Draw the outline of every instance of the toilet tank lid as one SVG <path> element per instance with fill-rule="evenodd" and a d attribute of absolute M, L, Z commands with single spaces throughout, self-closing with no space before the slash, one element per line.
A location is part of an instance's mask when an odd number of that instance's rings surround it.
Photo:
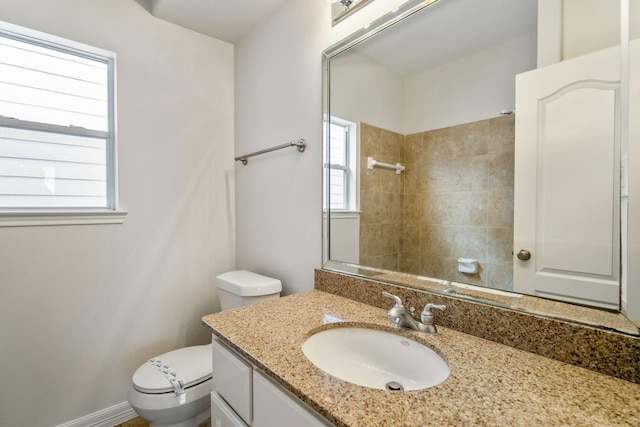
<path fill-rule="evenodd" d="M 256 296 L 269 295 L 281 292 L 282 288 L 281 281 L 277 279 L 272 278 L 244 270 L 237 270 L 221 274 L 216 277 L 216 286 L 219 288 L 239 296 Z"/>

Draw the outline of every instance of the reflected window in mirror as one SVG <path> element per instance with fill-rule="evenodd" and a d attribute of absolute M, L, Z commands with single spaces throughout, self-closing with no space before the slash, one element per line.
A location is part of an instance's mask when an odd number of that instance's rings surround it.
<path fill-rule="evenodd" d="M 328 122 L 326 127 L 328 134 L 325 138 L 328 142 L 324 149 L 329 151 L 325 153 L 324 158 L 329 160 L 324 164 L 325 170 L 323 186 L 325 195 L 327 193 L 327 175 L 329 179 L 329 198 L 330 202 L 328 206 L 331 211 L 353 212 L 357 210 L 358 189 L 357 169 L 357 127 L 355 123 L 333 117 Z M 325 199 L 324 209 L 327 210 L 327 204 Z"/>

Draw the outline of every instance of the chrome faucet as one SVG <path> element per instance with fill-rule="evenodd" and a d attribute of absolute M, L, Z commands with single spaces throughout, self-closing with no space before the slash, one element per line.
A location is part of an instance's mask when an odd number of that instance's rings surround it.
<path fill-rule="evenodd" d="M 447 306 L 429 303 L 425 305 L 420 317 L 421 321 L 416 320 L 413 315 L 414 309 L 412 308 L 407 310 L 398 296 L 383 291 L 382 296 L 395 300 L 395 305 L 388 311 L 387 316 L 392 322 L 400 327 L 407 328 L 426 333 L 436 333 L 437 331 L 434 321 L 434 316 L 431 310 L 434 309 L 444 310 Z"/>

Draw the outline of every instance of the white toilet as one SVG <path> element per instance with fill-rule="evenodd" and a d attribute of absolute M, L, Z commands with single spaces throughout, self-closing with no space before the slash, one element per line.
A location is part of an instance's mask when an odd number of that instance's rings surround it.
<path fill-rule="evenodd" d="M 128 401 L 135 411 L 143 418 L 150 422 L 150 427 L 199 427 L 205 425 L 210 416 L 210 394 L 212 390 L 212 361 L 211 344 L 173 350 L 148 360 L 134 374 L 131 388 L 128 393 Z M 278 298 L 282 289 L 280 280 L 241 270 L 224 273 L 216 277 L 216 286 L 219 290 L 221 309 L 225 310 L 255 303 L 265 300 Z"/>

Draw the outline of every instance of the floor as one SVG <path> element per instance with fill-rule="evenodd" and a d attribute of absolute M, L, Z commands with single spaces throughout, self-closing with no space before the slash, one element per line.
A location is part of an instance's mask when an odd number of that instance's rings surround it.
<path fill-rule="evenodd" d="M 118 425 L 113 427 L 149 427 L 149 423 L 145 420 L 139 417 L 135 418 Z"/>
<path fill-rule="evenodd" d="M 140 417 L 135 418 L 118 425 L 114 426 L 115 427 L 149 427 L 149 422 L 148 422 Z M 210 419 L 209 419 L 202 423 L 201 423 L 199 427 L 211 427 Z"/>

